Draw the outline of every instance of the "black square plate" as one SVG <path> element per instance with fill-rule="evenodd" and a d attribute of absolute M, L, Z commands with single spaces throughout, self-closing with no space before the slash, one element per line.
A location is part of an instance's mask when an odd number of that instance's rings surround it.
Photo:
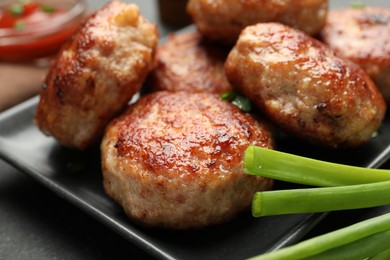
<path fill-rule="evenodd" d="M 130 222 L 123 212 L 121 207 L 107 197 L 103 191 L 100 164 L 100 153 L 98 148 L 92 149 L 86 152 L 79 152 L 62 147 L 53 139 L 42 134 L 33 122 L 38 96 L 0 114 L 0 157 L 34 178 L 60 196 L 74 204 L 153 256 L 163 259 L 218 259 L 224 257 L 235 259 L 246 258 L 296 242 L 323 218 L 327 214 L 302 214 L 257 218 L 253 218 L 249 212 L 244 212 L 233 221 L 226 224 L 195 231 L 166 231 L 141 228 Z M 386 161 L 390 154 L 390 118 L 387 117 L 377 135 L 365 146 L 349 151 L 339 151 L 329 150 L 303 144 L 287 136 L 281 135 L 277 138 L 277 149 L 292 153 L 335 162 L 366 167 L 378 167 Z M 279 187 L 288 188 L 288 184 L 278 183 Z M 390 211 L 390 207 L 383 207 L 383 211 Z"/>

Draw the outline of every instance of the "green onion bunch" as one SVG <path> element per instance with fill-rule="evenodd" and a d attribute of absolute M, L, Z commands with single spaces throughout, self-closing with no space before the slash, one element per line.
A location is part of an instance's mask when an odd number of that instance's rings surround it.
<path fill-rule="evenodd" d="M 390 174 L 389 170 L 358 167 L 326 162 L 254 146 L 249 146 L 245 152 L 244 157 L 244 167 L 247 173 L 283 181 L 313 186 L 313 188 L 309 188 L 255 192 L 252 203 L 252 214 L 256 217 L 285 214 L 310 213 L 373 207 L 390 204 Z M 304 241 L 292 246 L 273 252 L 255 257 L 253 259 L 372 259 L 390 259 L 390 213 L 326 234 Z"/>

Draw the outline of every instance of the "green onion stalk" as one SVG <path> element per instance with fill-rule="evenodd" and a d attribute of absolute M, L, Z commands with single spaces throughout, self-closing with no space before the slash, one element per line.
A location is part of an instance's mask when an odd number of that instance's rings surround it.
<path fill-rule="evenodd" d="M 252 105 L 250 99 L 244 96 L 239 95 L 234 91 L 229 91 L 231 92 L 226 92 L 221 94 L 220 98 L 229 102 L 230 102 L 244 112 L 250 112 L 252 109 Z"/>
<path fill-rule="evenodd" d="M 306 240 L 294 245 L 281 249 L 277 251 L 268 253 L 251 258 L 257 260 L 302 259 L 362 259 L 373 256 L 377 259 L 385 259 L 379 258 L 381 254 L 385 257 L 390 247 L 390 213 L 369 219 L 341 229 L 319 236 Z"/>
<path fill-rule="evenodd" d="M 378 254 L 368 258 L 370 259 L 368 260 L 386 260 L 390 259 L 390 248 L 387 249 L 379 253 Z"/>
<path fill-rule="evenodd" d="M 372 260 L 373 257 L 379 259 L 380 256 L 382 259 L 390 259 L 386 253 L 389 252 L 390 240 L 390 231 L 384 231 L 358 240 L 345 245 L 334 248 L 326 251 L 317 255 L 308 258 L 314 260 L 318 260 L 339 259 L 348 260 L 365 259 L 369 258 Z M 383 258 L 385 255 L 386 254 L 386 258 Z"/>
<path fill-rule="evenodd" d="M 375 169 L 345 165 L 317 160 L 259 147 L 255 146 L 249 146 L 246 150 L 244 156 L 244 167 L 248 174 L 256 175 L 266 177 L 277 180 L 314 186 L 338 186 L 362 184 L 372 183 L 386 181 L 390 181 L 390 171 L 385 169 Z"/>
<path fill-rule="evenodd" d="M 390 181 L 367 184 L 334 187 L 318 188 L 311 188 L 283 190 L 256 192 L 254 195 L 252 205 L 252 212 L 253 216 L 257 217 L 273 215 L 321 212 L 365 208 L 385 205 L 390 204 Z"/>

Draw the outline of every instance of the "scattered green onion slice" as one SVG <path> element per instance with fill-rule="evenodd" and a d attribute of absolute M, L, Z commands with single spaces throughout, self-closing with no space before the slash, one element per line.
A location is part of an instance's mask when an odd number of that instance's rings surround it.
<path fill-rule="evenodd" d="M 48 5 L 42 5 L 41 8 L 42 11 L 46 13 L 53 13 L 55 10 L 54 6 Z"/>
<path fill-rule="evenodd" d="M 221 99 L 225 100 L 229 102 L 230 102 L 236 106 L 241 110 L 245 112 L 250 112 L 252 108 L 251 102 L 249 98 L 242 96 L 238 95 L 235 91 L 229 91 L 231 92 L 226 92 L 220 95 Z"/>
<path fill-rule="evenodd" d="M 19 20 L 15 22 L 14 26 L 14 30 L 18 31 L 22 31 L 24 30 L 26 25 L 24 21 L 20 20 Z"/>
<path fill-rule="evenodd" d="M 319 236 L 306 240 L 294 245 L 276 251 L 251 258 L 257 260 L 301 259 L 317 255 L 337 247 L 343 246 L 367 237 L 383 232 L 390 231 L 390 213 L 366 220 L 344 228 Z M 386 245 L 389 245 L 386 240 Z"/>
<path fill-rule="evenodd" d="M 235 91 L 232 91 L 228 92 L 222 93 L 220 97 L 221 97 L 221 99 L 231 102 L 237 97 L 237 93 Z"/>
<path fill-rule="evenodd" d="M 23 12 L 24 9 L 22 4 L 20 4 L 17 3 L 12 5 L 9 8 L 9 12 L 14 16 L 20 16 L 24 13 Z"/>
<path fill-rule="evenodd" d="M 253 216 L 258 217 L 273 215 L 290 214 L 302 213 L 323 212 L 338 210 L 365 208 L 390 204 L 390 181 L 380 182 L 375 183 L 335 187 L 317 188 L 310 188 L 286 190 L 281 190 L 256 192 L 253 198 L 252 207 L 252 212 Z"/>
<path fill-rule="evenodd" d="M 370 183 L 385 181 L 390 181 L 390 171 L 385 169 L 375 169 L 337 164 L 303 157 L 255 146 L 249 146 L 246 150 L 244 156 L 244 166 L 248 174 L 257 175 L 283 181 L 315 186 L 333 186 L 352 185 Z"/>
<path fill-rule="evenodd" d="M 245 112 L 250 112 L 252 108 L 251 103 L 249 99 L 249 98 L 241 96 L 237 96 L 232 102 L 232 104 L 236 105 L 238 108 Z"/>

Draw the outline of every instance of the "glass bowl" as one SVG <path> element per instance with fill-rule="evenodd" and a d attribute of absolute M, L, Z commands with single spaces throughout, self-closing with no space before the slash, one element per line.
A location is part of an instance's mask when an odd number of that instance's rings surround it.
<path fill-rule="evenodd" d="M 87 9 L 87 3 L 83 0 L 15 0 L 11 1 L 7 0 L 1 0 L 0 7 L 0 18 L 4 18 L 5 14 L 18 20 L 11 25 L 7 26 L 7 22 L 0 24 L 0 61 L 22 62 L 31 61 L 42 58 L 51 56 L 57 53 L 64 42 L 74 33 L 85 16 Z M 34 16 L 28 14 L 29 10 L 24 4 L 32 4 L 39 5 L 39 9 L 35 9 Z M 5 18 L 0 22 L 4 22 Z"/>

